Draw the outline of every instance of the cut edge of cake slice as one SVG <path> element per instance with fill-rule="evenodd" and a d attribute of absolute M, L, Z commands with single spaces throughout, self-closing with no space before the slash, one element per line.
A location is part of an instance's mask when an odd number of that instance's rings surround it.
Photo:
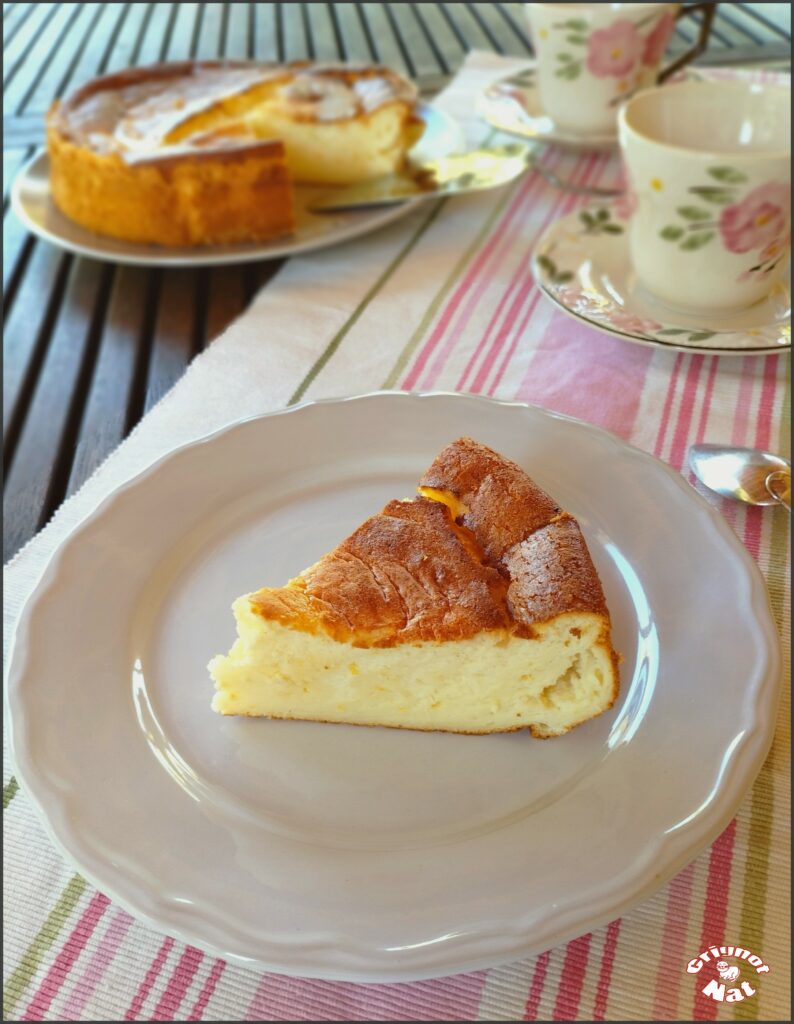
<path fill-rule="evenodd" d="M 618 658 L 611 645 L 611 625 L 601 585 L 576 519 L 562 510 L 515 464 L 476 442 L 463 437 L 443 450 L 422 479 L 417 499 L 391 502 L 313 566 L 282 588 L 266 588 L 238 599 L 233 605 L 239 636 L 228 656 L 214 658 L 209 667 L 217 688 L 212 708 L 221 713 L 464 733 L 491 733 L 528 728 L 536 738 L 559 735 L 609 709 L 618 694 Z"/>

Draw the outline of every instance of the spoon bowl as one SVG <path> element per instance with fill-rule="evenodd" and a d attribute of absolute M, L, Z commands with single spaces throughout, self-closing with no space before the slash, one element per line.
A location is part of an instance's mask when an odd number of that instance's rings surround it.
<path fill-rule="evenodd" d="M 787 460 L 779 456 L 753 449 L 706 444 L 692 446 L 689 452 L 689 461 L 692 471 L 705 486 L 723 496 L 752 505 L 763 506 L 781 504 L 790 510 L 791 466 Z"/>

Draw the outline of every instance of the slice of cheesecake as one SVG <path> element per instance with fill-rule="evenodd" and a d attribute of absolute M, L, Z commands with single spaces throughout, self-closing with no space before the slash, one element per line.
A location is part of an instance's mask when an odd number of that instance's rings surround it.
<path fill-rule="evenodd" d="M 209 667 L 217 688 L 212 707 L 220 713 L 478 734 L 529 728 L 535 737 L 557 736 L 610 708 L 618 694 L 618 659 L 611 645 L 610 621 L 600 582 L 577 521 L 534 484 L 520 467 L 481 444 L 464 437 L 445 447 L 425 475 L 415 499 L 391 502 L 313 566 L 281 588 L 266 588 L 239 598 L 233 606 L 239 635 L 228 656 L 215 657 Z"/>

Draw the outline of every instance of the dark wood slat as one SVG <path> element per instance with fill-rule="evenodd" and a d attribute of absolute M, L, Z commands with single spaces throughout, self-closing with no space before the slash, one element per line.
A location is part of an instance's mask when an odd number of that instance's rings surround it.
<path fill-rule="evenodd" d="M 39 4 L 36 11 L 26 22 L 23 30 L 8 44 L 4 43 L 3 55 L 4 61 L 4 110 L 13 111 L 21 90 L 12 90 L 14 81 L 20 71 L 24 68 L 40 37 L 56 19 L 59 13 L 59 5 L 49 5 Z"/>
<path fill-rule="evenodd" d="M 24 65 L 14 80 L 13 87 L 4 93 L 4 109 L 18 113 L 36 111 L 44 112 L 49 105 L 55 86 L 53 79 L 60 69 L 68 68 L 74 56 L 75 47 L 79 46 L 81 28 L 90 24 L 92 13 L 86 4 L 63 5 L 63 11 L 58 11 L 55 18 L 40 35 L 25 60 Z M 50 56 L 54 45 L 58 45 L 58 60 L 52 60 Z"/>
<path fill-rule="evenodd" d="M 3 200 L 5 205 L 11 185 L 16 174 L 21 165 L 28 159 L 32 151 L 28 146 L 12 148 L 10 147 L 3 149 Z"/>
<path fill-rule="evenodd" d="M 107 4 L 86 4 L 66 33 L 66 37 L 58 49 L 58 59 L 48 63 L 44 72 L 30 91 L 25 96 L 20 108 L 21 113 L 46 112 L 54 99 L 62 95 L 72 81 L 80 81 L 94 76 L 97 72 L 110 35 L 124 7 L 110 8 Z"/>
<path fill-rule="evenodd" d="M 18 433 L 27 411 L 26 405 L 28 396 L 32 392 L 49 339 L 52 323 L 58 312 L 66 275 L 73 258 L 42 242 L 37 242 L 33 248 L 4 324 L 3 346 L 4 356 L 3 379 L 3 428 L 6 442 L 5 459 L 9 459 L 13 456 L 14 436 Z"/>
<path fill-rule="evenodd" d="M 284 33 L 286 28 L 285 21 L 289 20 L 290 44 L 286 51 L 288 59 L 295 59 L 303 52 L 304 40 L 304 33 L 298 4 L 287 5 L 292 9 L 290 19 L 283 19 L 284 6 L 271 3 L 258 3 L 250 6 L 255 9 L 254 44 L 253 52 L 256 59 L 264 61 L 276 61 L 283 58 L 285 43 Z"/>
<path fill-rule="evenodd" d="M 758 30 L 758 25 L 743 17 L 740 11 L 730 9 L 728 5 L 723 4 L 718 10 L 715 20 L 719 27 L 728 26 L 738 37 L 737 41 L 739 45 L 750 43 L 759 45 L 763 45 L 766 33 Z"/>
<path fill-rule="evenodd" d="M 206 274 L 206 292 L 208 300 L 202 326 L 200 342 L 202 348 L 211 343 L 224 331 L 229 324 L 241 314 L 247 304 L 244 273 L 241 267 L 232 266 L 210 268 Z M 203 280 L 199 286 L 205 285 Z"/>
<path fill-rule="evenodd" d="M 303 6 L 309 18 L 310 30 L 313 42 L 314 58 L 320 61 L 334 62 L 341 59 L 333 29 L 333 24 L 329 12 L 328 5 L 324 3 L 308 3 Z"/>
<path fill-rule="evenodd" d="M 377 54 L 378 61 L 391 67 L 404 74 L 410 74 L 385 12 L 381 4 L 360 4 L 355 4 L 369 29 L 370 36 Z"/>
<path fill-rule="evenodd" d="M 124 68 L 135 62 L 135 55 L 142 33 L 153 11 L 153 5 L 145 3 L 130 3 L 130 8 L 124 23 L 124 30 L 113 42 L 104 67 L 106 71 L 111 72 Z"/>
<path fill-rule="evenodd" d="M 197 46 L 193 55 L 198 59 L 215 59 L 220 54 L 223 40 L 224 10 L 225 5 L 221 3 L 205 3 L 203 7 L 203 13 Z"/>
<path fill-rule="evenodd" d="M 483 49 L 488 50 L 492 49 L 491 43 L 482 28 L 472 16 L 465 3 L 444 3 L 443 8 L 449 19 L 465 42 L 467 49 Z"/>
<path fill-rule="evenodd" d="M 3 229 L 3 304 L 4 316 L 8 315 L 27 267 L 27 264 L 35 244 L 35 238 L 28 232 L 17 218 L 10 211 L 5 214 Z"/>
<path fill-rule="evenodd" d="M 145 316 L 151 273 L 143 268 L 117 267 L 115 272 L 107 313 L 102 332 L 98 356 L 81 424 L 67 486 L 67 493 L 71 494 L 84 482 L 126 435 L 136 369 L 145 323 Z"/>
<path fill-rule="evenodd" d="M 393 31 L 401 45 L 401 49 L 405 61 L 413 78 L 438 73 L 443 69 L 427 40 L 425 32 L 410 4 L 398 3 L 384 4 Z"/>
<path fill-rule="evenodd" d="M 422 7 L 427 5 L 412 2 L 410 5 L 421 31 L 422 31 L 429 47 L 432 51 L 434 58 L 442 74 L 450 74 L 450 64 L 439 45 L 434 35 L 430 30 L 428 23 L 422 12 Z"/>
<path fill-rule="evenodd" d="M 144 402 L 144 412 L 148 411 L 177 381 L 191 360 L 197 348 L 196 337 L 197 274 L 191 270 L 179 268 L 164 270 L 153 337 Z"/>
<path fill-rule="evenodd" d="M 195 3 L 178 3 L 170 5 L 171 11 L 163 41 L 162 56 L 164 60 L 173 61 L 188 60 L 192 55 L 192 47 L 194 28 L 201 4 Z"/>
<path fill-rule="evenodd" d="M 162 60 L 165 52 L 164 47 L 168 45 L 168 29 L 173 13 L 173 5 L 164 3 L 153 3 L 150 7 L 130 57 L 129 63 L 133 65 L 142 65 Z"/>
<path fill-rule="evenodd" d="M 310 55 L 309 41 L 307 36 L 308 20 L 304 16 L 303 4 L 297 3 L 274 5 L 283 24 L 284 59 L 291 60 L 305 58 Z M 257 5 L 259 9 L 266 5 Z"/>
<path fill-rule="evenodd" d="M 493 47 L 496 51 L 509 56 L 523 56 L 526 52 L 526 47 L 504 16 L 496 4 L 467 3 L 466 7 L 492 42 Z"/>
<path fill-rule="evenodd" d="M 9 46 L 17 34 L 38 5 L 33 3 L 18 3 L 12 5 L 8 11 L 4 10 L 3 23 L 3 42 L 4 48 Z"/>
<path fill-rule="evenodd" d="M 231 3 L 223 56 L 232 59 L 245 59 L 249 57 L 249 4 Z"/>
<path fill-rule="evenodd" d="M 432 3 L 420 3 L 414 5 L 421 14 L 421 21 L 426 25 L 427 30 L 434 40 L 450 73 L 454 73 L 464 58 L 466 51 L 465 45 L 450 28 L 440 9 L 440 5 Z"/>
<path fill-rule="evenodd" d="M 737 3 L 732 6 L 742 13 L 755 21 L 764 27 L 767 32 L 778 39 L 790 39 L 790 7 L 789 10 L 789 31 L 787 32 L 784 27 L 774 21 L 764 13 L 758 10 L 758 5 L 754 3 Z M 778 5 L 782 8 L 784 5 Z"/>
<path fill-rule="evenodd" d="M 356 62 L 373 62 L 377 61 L 376 53 L 366 32 L 354 3 L 334 3 L 333 8 L 344 48 L 349 60 Z"/>
<path fill-rule="evenodd" d="M 497 3 L 493 5 L 502 17 L 517 40 L 515 51 L 510 51 L 522 56 L 526 53 L 532 54 L 534 50 L 529 36 L 526 18 L 521 4 L 509 3 Z"/>
<path fill-rule="evenodd" d="M 74 433 L 81 415 L 85 390 L 92 370 L 110 268 L 94 261 L 79 260 L 71 266 L 63 302 L 15 449 L 12 463 L 6 479 L 4 499 L 5 528 L 4 533 L 4 558 L 10 557 L 34 530 L 43 526 L 62 499 L 71 463 Z"/>

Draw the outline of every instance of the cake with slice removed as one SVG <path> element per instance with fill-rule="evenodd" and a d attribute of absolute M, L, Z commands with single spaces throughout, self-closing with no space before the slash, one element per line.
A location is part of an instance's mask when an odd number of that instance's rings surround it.
<path fill-rule="evenodd" d="M 391 501 L 322 559 L 283 587 L 262 589 L 233 603 L 239 635 L 228 656 L 215 657 L 209 667 L 217 688 L 212 707 L 219 713 L 475 734 L 528 729 L 537 737 L 557 736 L 610 708 L 618 693 L 618 658 L 611 645 L 611 625 L 600 582 L 577 522 L 532 481 L 519 466 L 477 442 L 462 437 L 443 450 L 422 479 L 416 499 Z"/>

